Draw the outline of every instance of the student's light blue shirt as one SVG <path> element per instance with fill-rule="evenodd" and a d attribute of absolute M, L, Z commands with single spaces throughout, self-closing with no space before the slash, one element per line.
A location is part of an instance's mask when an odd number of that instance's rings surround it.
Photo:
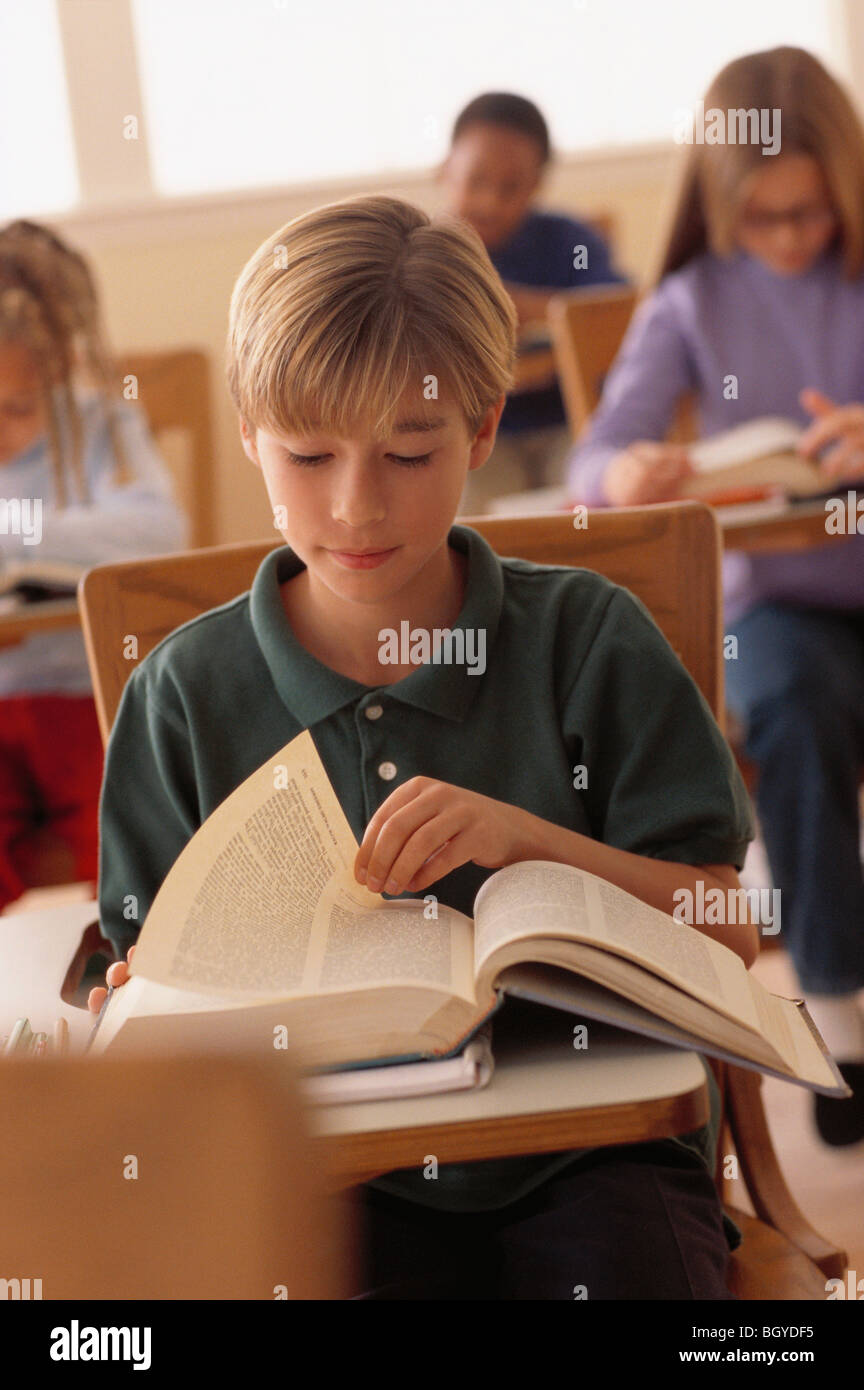
<path fill-rule="evenodd" d="M 105 405 L 99 396 L 82 394 L 82 464 L 89 500 L 81 501 L 71 478 L 68 485 L 69 500 L 65 510 L 56 506 L 54 471 L 49 443 L 45 435 L 0 469 L 0 501 L 40 500 L 42 510 L 41 539 L 30 544 L 25 534 L 11 534 L 11 520 L 0 523 L 0 570 L 8 562 L 38 566 L 40 562 L 64 562 L 85 568 L 98 563 L 175 550 L 186 544 L 187 522 L 174 499 L 167 470 L 154 443 L 145 416 L 138 406 L 122 400 L 115 403 L 117 427 L 131 481 L 119 487 L 115 477 L 116 464 Z M 0 648 L 0 698 L 39 693 L 88 694 L 91 686 L 82 634 L 78 629 L 35 635 L 17 645 Z"/>

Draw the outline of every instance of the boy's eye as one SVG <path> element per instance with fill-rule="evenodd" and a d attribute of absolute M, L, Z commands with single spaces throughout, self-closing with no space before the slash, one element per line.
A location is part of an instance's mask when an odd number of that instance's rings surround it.
<path fill-rule="evenodd" d="M 327 459 L 329 455 L 325 454 L 319 455 L 300 455 L 286 449 L 285 456 L 292 464 L 303 467 L 314 467 Z M 403 456 L 389 453 L 389 457 L 402 466 L 409 467 L 423 466 L 431 460 L 431 451 L 424 454 L 413 456 Z"/>
<path fill-rule="evenodd" d="M 388 456 L 401 465 L 409 467 L 422 466 L 428 463 L 431 458 L 431 451 L 427 453 L 415 456 L 401 456 L 394 454 Z"/>
<path fill-rule="evenodd" d="M 309 456 L 299 455 L 287 450 L 285 450 L 286 456 L 291 463 L 301 466 L 315 466 L 327 457 L 327 455 L 319 455 Z"/>

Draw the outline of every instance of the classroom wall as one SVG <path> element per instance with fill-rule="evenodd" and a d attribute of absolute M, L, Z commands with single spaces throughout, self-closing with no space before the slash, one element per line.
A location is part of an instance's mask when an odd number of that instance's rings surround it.
<path fill-rule="evenodd" d="M 439 206 L 436 186 L 431 173 L 304 189 L 179 201 L 170 204 L 74 213 L 54 224 L 91 258 L 102 289 L 110 340 L 118 351 L 189 346 L 202 348 L 210 354 L 214 436 L 213 473 L 217 542 L 258 538 L 270 534 L 272 521 L 261 479 L 240 448 L 235 413 L 224 384 L 223 357 L 229 295 L 240 269 L 261 241 L 288 219 L 313 206 L 357 193 L 383 191 L 412 200 L 431 212 Z M 650 148 L 562 159 L 549 176 L 544 202 L 551 207 L 582 213 L 602 212 L 614 218 L 616 251 L 622 268 L 640 279 L 648 273 L 665 210 L 677 149 Z"/>

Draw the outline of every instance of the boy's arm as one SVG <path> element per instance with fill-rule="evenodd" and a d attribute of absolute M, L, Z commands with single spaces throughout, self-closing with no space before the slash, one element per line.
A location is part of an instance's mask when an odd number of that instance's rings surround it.
<path fill-rule="evenodd" d="M 518 855 L 519 860 L 536 859 L 568 864 L 603 878 L 671 916 L 675 913 L 678 902 L 674 896 L 683 889 L 692 893 L 694 902 L 701 899 L 696 884 L 701 881 L 705 892 L 713 888 L 724 891 L 740 889 L 740 881 L 734 866 L 729 864 L 694 865 L 657 859 L 620 850 L 526 813 L 525 841 Z M 737 922 L 738 913 L 729 911 L 726 925 L 699 922 L 698 929 L 706 935 L 735 951 L 749 969 L 759 953 L 758 930 L 751 922 Z"/>
<path fill-rule="evenodd" d="M 140 668 L 131 675 L 123 694 L 108 745 L 100 806 L 99 904 L 101 928 L 121 959 L 136 939 L 154 897 L 177 857 L 200 824 L 193 760 L 188 733 L 181 711 L 157 700 L 146 668 Z"/>
<path fill-rule="evenodd" d="M 747 794 L 729 748 L 699 690 L 640 602 L 627 591 L 616 587 L 607 602 L 591 644 L 563 700 L 562 729 L 572 763 L 584 767 L 583 785 L 572 794 L 581 797 L 592 830 L 589 837 L 540 820 L 532 829 L 539 857 L 557 859 L 599 874 L 671 915 L 675 908 L 674 893 L 687 889 L 702 901 L 695 884 L 734 890 L 753 830 Z M 736 950 L 749 966 L 756 954 L 757 936 L 749 922 L 735 927 L 736 915 L 726 913 L 730 925 L 696 924 L 700 930 Z M 560 641 L 568 642 L 566 624 Z"/>

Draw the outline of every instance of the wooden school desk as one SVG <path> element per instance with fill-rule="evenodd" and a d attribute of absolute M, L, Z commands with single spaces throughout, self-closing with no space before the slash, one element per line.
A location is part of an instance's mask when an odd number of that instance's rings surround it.
<path fill-rule="evenodd" d="M 826 513 L 823 499 L 812 502 L 792 503 L 782 499 L 713 507 L 721 529 L 724 551 L 744 551 L 749 553 L 794 552 L 820 548 L 837 539 L 825 529 Z M 506 495 L 493 499 L 490 505 L 490 516 L 548 515 L 565 510 L 568 502 L 568 490 L 562 485 Z M 462 524 L 471 524 L 471 517 L 458 517 Z"/>
<path fill-rule="evenodd" d="M 486 1089 L 427 1097 L 310 1108 L 310 1120 L 334 1189 L 349 1186 L 398 1167 L 421 1165 L 430 1154 L 441 1163 L 648 1140 L 692 1131 L 705 1123 L 710 1112 L 706 1074 L 698 1055 L 639 1038 L 598 1034 L 587 1051 L 573 1049 L 571 1017 L 539 1009 L 532 1012 L 542 1020 L 531 1039 L 495 1038 L 495 1074 Z M 96 938 L 92 931 L 83 939 L 96 914 L 94 903 L 76 903 L 29 913 L 0 916 L 0 1035 L 9 1034 L 16 1018 L 27 1015 L 34 1031 L 51 1032 L 56 1018 L 63 1016 L 69 1024 L 71 1052 L 81 1051 L 94 1019 L 86 1010 L 60 1000 L 63 984 L 74 990 Z"/>
<path fill-rule="evenodd" d="M 784 500 L 714 508 L 722 530 L 724 550 L 752 553 L 783 552 L 798 552 L 817 549 L 832 543 L 836 537 L 826 531 L 825 498 L 794 504 Z"/>
<path fill-rule="evenodd" d="M 16 605 L 15 609 L 0 610 L 0 647 L 17 644 L 25 638 L 36 633 L 80 627 L 80 618 L 77 601 L 74 597 L 46 600 L 42 602 Z"/>

